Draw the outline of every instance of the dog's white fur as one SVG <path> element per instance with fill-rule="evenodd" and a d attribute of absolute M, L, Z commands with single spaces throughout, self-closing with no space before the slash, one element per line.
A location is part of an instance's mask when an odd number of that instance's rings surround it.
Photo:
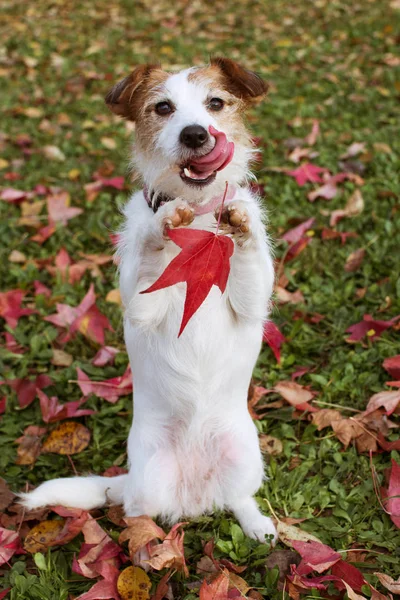
<path fill-rule="evenodd" d="M 143 150 L 138 138 L 134 162 L 148 188 L 168 194 L 175 199 L 161 206 L 155 214 L 148 206 L 142 191 L 134 193 L 124 210 L 125 220 L 118 251 L 120 259 L 120 288 L 125 311 L 125 339 L 134 378 L 134 419 L 128 441 L 129 473 L 112 478 L 94 476 L 59 479 L 46 482 L 29 494 L 21 494 L 25 506 L 30 509 L 45 505 L 62 505 L 91 509 L 109 503 L 123 503 L 126 516 L 151 515 L 173 522 L 185 517 L 197 516 L 216 508 L 232 510 L 247 535 L 265 542 L 265 535 L 277 535 L 271 519 L 261 514 L 253 496 L 262 483 L 264 472 L 256 428 L 247 410 L 248 387 L 261 345 L 263 328 L 273 287 L 273 266 L 259 200 L 246 185 L 249 174 L 248 163 L 253 150 L 234 130 L 226 116 L 221 127 L 221 113 L 208 110 L 206 105 L 209 95 L 232 99 L 232 93 L 206 77 L 191 81 L 189 75 L 196 70 L 190 69 L 170 76 L 150 91 L 152 103 L 172 99 L 176 110 L 166 120 L 151 148 Z M 196 207 L 223 193 L 226 181 L 237 190 L 227 206 L 243 213 L 251 226 L 248 235 L 231 228 L 230 233 L 235 242 L 227 288 L 223 296 L 215 285 L 203 304 L 189 322 L 181 337 L 177 337 L 183 312 L 186 284 L 180 284 L 148 294 L 139 293 L 155 282 L 180 249 L 162 233 L 178 207 Z M 188 151 L 178 140 L 183 127 L 196 123 L 208 129 L 211 124 L 236 142 L 233 161 L 215 177 L 215 181 L 203 188 L 191 187 L 180 178 L 178 165 L 188 158 Z M 217 222 L 213 213 L 195 217 L 190 227 L 215 231 Z M 242 100 L 235 97 L 235 104 L 222 110 L 232 112 L 232 122 L 238 122 L 237 107 Z M 207 150 L 212 148 L 214 141 L 210 135 Z"/>

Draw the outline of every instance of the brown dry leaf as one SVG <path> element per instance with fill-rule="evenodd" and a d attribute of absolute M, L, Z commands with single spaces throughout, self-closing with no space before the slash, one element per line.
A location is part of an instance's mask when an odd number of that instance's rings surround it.
<path fill-rule="evenodd" d="M 396 594 L 400 594 L 400 578 L 396 581 L 391 577 L 388 575 L 379 572 L 375 572 L 374 574 L 379 580 L 382 585 L 391 592 L 395 593 Z"/>
<path fill-rule="evenodd" d="M 302 542 L 312 541 L 322 543 L 318 538 L 311 534 L 298 528 L 279 521 L 277 525 L 277 530 L 279 539 L 286 545 L 292 547 L 291 541 L 304 541 Z"/>
<path fill-rule="evenodd" d="M 229 589 L 233 589 L 237 590 L 241 593 L 242 597 L 245 597 L 250 588 L 250 587 L 244 579 L 237 574 L 235 573 L 230 572 L 228 576 L 229 580 Z"/>
<path fill-rule="evenodd" d="M 212 559 L 208 556 L 204 556 L 197 562 L 196 567 L 196 573 L 203 575 L 208 574 L 215 573 L 219 571 L 218 567 L 216 565 Z"/>
<path fill-rule="evenodd" d="M 339 157 L 344 160 L 358 155 L 359 154 L 366 152 L 366 143 L 364 142 L 353 142 L 348 148 L 346 152 Z"/>
<path fill-rule="evenodd" d="M 360 248 L 351 253 L 347 258 L 344 268 L 345 272 L 354 272 L 358 270 L 362 263 L 364 259 L 365 255 L 365 248 Z"/>
<path fill-rule="evenodd" d="M 2 511 L 8 507 L 13 501 L 15 497 L 14 493 L 9 489 L 8 485 L 4 479 L 0 478 L 0 511 Z"/>
<path fill-rule="evenodd" d="M 43 199 L 42 201 L 28 202 L 22 202 L 20 206 L 21 208 L 21 216 L 18 220 L 18 225 L 32 227 L 36 228 L 41 227 L 42 221 L 39 215 L 45 203 Z"/>
<path fill-rule="evenodd" d="M 370 585 L 371 595 L 371 600 L 393 600 L 393 596 L 390 594 L 387 596 L 377 591 L 374 587 Z"/>
<path fill-rule="evenodd" d="M 259 434 L 259 441 L 261 452 L 273 455 L 273 456 L 281 454 L 283 450 L 283 444 L 279 439 L 269 435 L 265 434 Z"/>
<path fill-rule="evenodd" d="M 13 250 L 8 257 L 9 262 L 15 263 L 18 264 L 23 264 L 27 261 L 26 255 L 21 252 L 17 250 Z"/>
<path fill-rule="evenodd" d="M 371 451 L 375 453 L 378 449 L 378 445 L 376 436 L 371 433 L 366 431 L 356 438 L 355 442 L 358 453 L 369 452 Z"/>
<path fill-rule="evenodd" d="M 393 152 L 390 146 L 385 143 L 381 143 L 377 142 L 372 144 L 375 151 L 387 154 L 392 154 Z M 400 66 L 400 58 L 397 58 L 398 62 L 398 66 Z"/>
<path fill-rule="evenodd" d="M 361 435 L 365 432 L 365 427 L 364 429 L 353 420 L 349 419 L 342 418 L 341 420 L 337 420 L 332 422 L 332 428 L 340 442 L 347 448 L 347 447 L 353 439 L 355 439 Z"/>
<path fill-rule="evenodd" d="M 400 389 L 393 391 L 383 391 L 375 394 L 371 397 L 369 401 L 365 412 L 367 414 L 374 411 L 378 408 L 384 407 L 388 416 L 394 412 L 400 403 Z"/>
<path fill-rule="evenodd" d="M 121 532 L 119 539 L 119 543 L 129 540 L 129 550 L 132 561 L 134 556 L 138 550 L 156 538 L 164 540 L 166 536 L 165 532 L 149 517 L 146 514 L 138 517 L 126 517 L 124 520 L 127 526 L 127 528 Z"/>
<path fill-rule="evenodd" d="M 60 535 L 64 528 L 65 520 L 60 520 L 50 520 L 41 522 L 30 530 L 24 541 L 24 549 L 31 554 L 45 551 L 50 547 L 55 545 L 57 539 L 59 539 Z"/>
<path fill-rule="evenodd" d="M 290 571 L 290 564 L 299 565 L 301 558 L 298 553 L 291 550 L 275 550 L 267 557 L 266 562 L 266 567 L 270 570 L 278 566 L 279 572 L 279 578 L 282 582 Z"/>
<path fill-rule="evenodd" d="M 120 307 L 122 304 L 121 295 L 119 289 L 114 289 L 107 293 L 105 300 L 108 302 L 118 304 Z"/>
<path fill-rule="evenodd" d="M 317 412 L 312 414 L 312 421 L 319 431 L 327 427 L 331 427 L 333 422 L 343 420 L 343 418 L 339 411 L 332 409 L 322 409 Z"/>
<path fill-rule="evenodd" d="M 150 557 L 148 561 L 147 561 L 149 565 L 158 570 L 165 568 L 173 568 L 184 573 L 187 578 L 189 574 L 185 561 L 183 541 L 184 535 L 184 531 L 181 531 L 181 527 L 187 523 L 179 523 L 174 525 L 162 543 L 151 547 L 149 550 Z"/>
<path fill-rule="evenodd" d="M 330 226 L 332 227 L 336 225 L 338 221 L 345 217 L 352 217 L 361 214 L 364 208 L 364 201 L 361 192 L 357 189 L 350 197 L 345 206 L 344 209 L 339 209 L 332 211 L 330 219 Z"/>
<path fill-rule="evenodd" d="M 102 137 L 101 140 L 102 145 L 109 150 L 113 150 L 117 148 L 116 140 L 113 138 L 106 137 Z"/>
<path fill-rule="evenodd" d="M 107 514 L 107 518 L 116 525 L 120 527 L 124 527 L 125 525 L 125 514 L 124 509 L 122 505 L 112 505 L 108 510 Z"/>
<path fill-rule="evenodd" d="M 19 445 L 17 449 L 17 457 L 16 464 L 23 465 L 32 465 L 41 452 L 41 439 L 48 429 L 38 426 L 32 425 L 25 428 L 23 436 L 19 437 L 16 441 Z"/>
<path fill-rule="evenodd" d="M 293 406 L 297 406 L 308 402 L 314 397 L 313 393 L 309 391 L 299 384 L 293 381 L 279 381 L 275 386 L 275 391 L 279 393 L 287 402 Z"/>
<path fill-rule="evenodd" d="M 71 421 L 67 421 L 60 424 L 52 431 L 43 444 L 42 452 L 53 453 L 64 455 L 70 455 L 79 453 L 86 449 L 89 444 L 91 437 L 90 431 L 80 423 Z"/>
<path fill-rule="evenodd" d="M 73 359 L 72 355 L 71 355 L 66 352 L 62 350 L 54 349 L 53 352 L 53 356 L 51 360 L 51 363 L 56 366 L 60 366 L 67 367 L 71 365 L 73 361 Z"/>
<path fill-rule="evenodd" d="M 305 299 L 301 290 L 297 290 L 294 292 L 290 292 L 281 286 L 277 286 L 275 289 L 276 296 L 280 304 L 285 304 L 289 303 L 291 304 L 304 303 Z"/>
<path fill-rule="evenodd" d="M 348 585 L 346 581 L 342 580 L 344 585 L 346 588 L 347 594 L 350 599 L 351 600 L 367 600 L 365 597 L 358 594 Z"/>
<path fill-rule="evenodd" d="M 139 567 L 129 566 L 120 573 L 117 582 L 117 586 L 118 592 L 121 597 L 121 600 L 148 600 L 150 597 L 151 582 L 145 571 Z"/>

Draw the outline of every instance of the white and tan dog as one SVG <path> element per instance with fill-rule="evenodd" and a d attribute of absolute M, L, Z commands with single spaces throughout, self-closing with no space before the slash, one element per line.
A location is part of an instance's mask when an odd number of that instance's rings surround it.
<path fill-rule="evenodd" d="M 111 90 L 106 99 L 111 111 L 136 123 L 136 140 L 133 161 L 144 182 L 144 190 L 133 194 L 124 211 L 126 220 L 120 236 L 120 286 L 125 312 L 125 337 L 134 379 L 134 419 L 128 441 L 129 473 L 112 478 L 95 476 L 58 479 L 44 483 L 31 493 L 22 495 L 26 508 L 60 504 L 89 510 L 110 503 L 123 503 L 126 516 L 152 515 L 172 522 L 221 508 L 233 511 L 245 534 L 264 542 L 266 535 L 277 535 L 271 519 L 262 515 L 253 496 L 262 483 L 264 472 L 256 429 L 247 410 L 248 387 L 259 352 L 274 279 L 273 267 L 259 200 L 248 188 L 249 166 L 254 150 L 243 122 L 243 110 L 266 94 L 267 86 L 256 74 L 225 58 L 214 58 L 210 65 L 170 74 L 155 65 L 140 66 Z M 178 339 L 178 332 L 182 317 L 186 285 L 182 283 L 148 294 L 139 294 L 154 283 L 180 249 L 165 235 L 168 228 L 181 226 L 216 231 L 216 219 L 227 182 L 229 186 L 221 221 L 223 229 L 236 242 L 227 287 L 223 295 L 215 285 Z"/>

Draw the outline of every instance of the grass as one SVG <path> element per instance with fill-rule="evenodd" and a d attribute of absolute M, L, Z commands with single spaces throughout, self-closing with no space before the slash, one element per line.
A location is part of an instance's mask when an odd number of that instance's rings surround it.
<path fill-rule="evenodd" d="M 121 348 L 114 365 L 96 369 L 90 362 L 98 347 L 79 334 L 63 348 L 74 357 L 71 367 L 60 368 L 51 364 L 57 331 L 42 318 L 52 312 L 55 301 L 77 306 L 93 281 L 89 273 L 72 286 L 53 276 L 33 261 L 53 257 L 63 245 L 75 261 L 81 253 L 110 253 L 109 234 L 121 223 L 118 209 L 127 198 L 127 192 L 102 191 L 92 204 L 87 201 L 84 187 L 99 168 L 113 170 L 113 175 L 127 175 L 131 128 L 109 115 L 102 99 L 109 87 L 139 62 L 159 60 L 170 69 L 206 62 L 210 54 L 222 53 L 259 71 L 272 84 L 268 100 L 249 115 L 249 125 L 263 143 L 263 157 L 256 174 L 264 186 L 272 239 L 299 221 L 315 216 L 312 244 L 285 268 L 290 290 L 301 289 L 306 306 L 281 305 L 272 315 L 287 339 L 279 365 L 267 347 L 262 351 L 254 376 L 265 388 L 290 377 L 299 365 L 313 368 L 300 380 L 318 392 L 320 401 L 362 410 L 371 395 L 384 389 L 387 376 L 381 365 L 384 359 L 399 352 L 398 332 L 390 329 L 375 341 L 352 345 L 345 342 L 345 330 L 368 313 L 386 320 L 400 313 L 399 115 L 400 75 L 395 60 L 399 14 L 394 2 L 325 0 L 289 2 L 285 0 L 190 3 L 103 1 L 84 3 L 40 0 L 30 4 L 15 2 L 3 3 L 0 73 L 5 117 L 1 127 L 1 186 L 31 190 L 38 184 L 58 186 L 69 192 L 72 204 L 85 210 L 41 246 L 29 240 L 32 230 L 18 225 L 20 209 L 0 201 L 1 289 L 28 289 L 27 303 L 35 303 L 37 313 L 21 319 L 13 335 L 28 351 L 20 356 L 0 347 L 0 363 L 4 380 L 47 372 L 55 384 L 48 390 L 62 401 L 79 400 L 79 389 L 74 382 L 78 365 L 92 378 L 102 379 L 122 374 L 127 366 L 119 308 L 105 301 L 106 293 L 117 286 L 115 267 L 106 265 L 94 283 L 100 309 L 108 316 L 116 332 L 107 332 L 107 343 Z M 300 526 L 337 550 L 365 549 L 367 561 L 359 565 L 369 581 L 377 583 L 372 572 L 379 570 L 398 578 L 400 574 L 400 533 L 380 507 L 374 493 L 369 458 L 350 446 L 346 451 L 328 429 L 318 433 L 312 424 L 294 419 L 291 407 L 271 412 L 256 426 L 283 441 L 283 454 L 268 459 L 270 477 L 257 496 L 267 512 L 266 497 L 278 515 L 306 519 Z M 337 173 L 339 159 L 351 142 L 365 142 L 367 150 L 355 166 L 362 170 L 365 207 L 361 215 L 341 221 L 337 230 L 357 232 L 343 247 L 338 240 L 322 241 L 320 233 L 330 220 L 323 212 L 343 207 L 356 186 L 345 181 L 342 194 L 330 201 L 308 202 L 306 194 L 313 187 L 300 188 L 293 179 L 270 168 L 294 166 L 287 159 L 286 139 L 307 135 L 315 118 L 319 119 L 322 133 L 314 149 L 320 154 L 312 161 Z M 281 598 L 274 573 L 265 571 L 267 548 L 245 538 L 229 515 L 219 514 L 192 522 L 186 530 L 185 547 L 192 580 L 198 578 L 194 568 L 202 553 L 201 541 L 216 537 L 217 553 L 248 567 L 243 577 L 270 599 Z M 56 476 L 71 475 L 71 465 L 65 456 L 42 454 L 32 468 L 16 465 L 16 440 L 29 424 L 43 425 L 37 399 L 27 410 L 18 410 L 14 393 L 5 385 L 2 392 L 8 397 L 7 410 L 0 422 L 0 470 L 14 491 Z M 113 406 L 92 396 L 87 405 L 99 412 L 83 420 L 92 432 L 92 442 L 86 450 L 72 458 L 77 471 L 100 473 L 112 465 L 123 465 L 132 407 L 128 396 Z M 80 545 L 79 538 L 48 556 L 55 593 L 49 595 L 49 579 L 28 556 L 18 556 L 4 580 L 13 579 L 12 599 L 62 598 L 85 591 L 93 584 L 70 573 L 71 558 Z M 343 270 L 347 255 L 361 247 L 366 249 L 365 261 L 355 273 Z M 392 458 L 400 462 L 398 451 L 372 457 L 381 483 Z M 37 279 L 52 289 L 51 303 L 32 296 L 32 282 Z M 173 577 L 176 597 L 188 600 L 196 597 L 178 576 Z M 317 325 L 292 318 L 300 307 L 307 314 L 317 312 L 325 317 Z M 42 152 L 47 145 L 59 147 L 65 160 L 49 160 Z M 24 253 L 29 260 L 22 264 L 11 263 L 8 258 L 13 249 Z M 115 538 L 119 529 L 104 517 L 100 523 Z M 16 171 L 21 178 L 12 183 L 3 176 Z M 276 256 L 282 255 L 285 246 L 277 241 Z M 367 288 L 364 297 L 355 296 L 359 288 Z M 22 136 L 29 136 L 30 143 L 24 146 Z"/>

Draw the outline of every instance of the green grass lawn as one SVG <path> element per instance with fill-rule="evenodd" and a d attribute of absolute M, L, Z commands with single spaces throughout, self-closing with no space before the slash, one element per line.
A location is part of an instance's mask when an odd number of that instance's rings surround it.
<path fill-rule="evenodd" d="M 289 291 L 302 290 L 304 304 L 277 304 L 272 317 L 286 338 L 280 365 L 266 344 L 254 374 L 255 382 L 268 388 L 289 377 L 301 366 L 310 370 L 298 381 L 318 392 L 316 407 L 339 406 L 362 411 L 373 394 L 386 389 L 390 378 L 382 366 L 383 359 L 400 353 L 399 329 L 389 328 L 379 339 L 347 344 L 345 330 L 368 314 L 385 321 L 400 314 L 400 286 L 399 119 L 400 79 L 398 53 L 400 14 L 398 1 L 297 0 L 189 2 L 98 0 L 90 3 L 39 0 L 33 3 L 3 2 L 0 55 L 1 101 L 4 115 L 0 129 L 0 186 L 30 191 L 38 185 L 59 187 L 69 193 L 71 204 L 84 210 L 42 244 L 30 240 L 35 230 L 20 223 L 21 207 L 0 200 L 1 292 L 18 288 L 27 292 L 22 305 L 37 311 L 20 319 L 16 329 L 5 327 L 25 350 L 22 355 L 0 347 L 2 380 L 48 374 L 54 383 L 45 392 L 63 402 L 80 399 L 76 367 L 97 381 L 123 374 L 127 366 L 120 307 L 106 300 L 107 293 L 119 286 L 113 263 L 102 265 L 100 278 L 87 271 L 77 283 L 69 284 L 46 270 L 46 258 L 51 264 L 62 246 L 76 262 L 82 255 L 112 253 L 110 237 L 121 221 L 119 210 L 134 187 L 128 174 L 131 127 L 109 114 L 102 98 L 111 86 L 140 62 L 159 60 L 167 68 L 175 69 L 208 61 L 209 54 L 223 54 L 256 70 L 271 83 L 269 98 L 249 115 L 249 125 L 264 151 L 256 169 L 258 180 L 264 187 L 271 239 L 312 216 L 311 244 L 283 268 Z M 283 442 L 282 454 L 266 457 L 270 477 L 258 494 L 261 505 L 268 513 L 267 497 L 278 517 L 305 519 L 299 526 L 338 551 L 362 549 L 365 555 L 354 563 L 371 583 L 376 584 L 375 570 L 400 577 L 400 532 L 381 508 L 374 490 L 369 456 L 350 444 L 346 450 L 329 428 L 319 432 L 307 418 L 295 419 L 292 407 L 286 406 L 268 412 L 256 426 Z M 92 395 L 84 406 L 98 413 L 79 419 L 92 431 L 91 445 L 71 459 L 57 454 L 41 454 L 33 466 L 16 465 L 16 440 L 28 425 L 44 425 L 37 398 L 27 409 L 19 410 L 15 393 L 2 384 L 1 395 L 7 397 L 6 413 L 0 418 L 0 473 L 15 492 L 56 476 L 102 471 L 114 465 L 124 466 L 132 409 L 129 395 L 112 405 Z M 195 570 L 205 540 L 216 538 L 216 555 L 248 567 L 241 576 L 267 598 L 282 598 L 274 572 L 266 571 L 265 563 L 269 548 L 244 538 L 228 514 L 218 514 L 192 522 L 185 529 L 185 553 L 192 583 L 203 578 Z M 70 599 L 89 589 L 94 582 L 71 573 L 71 563 L 83 540 L 79 537 L 49 555 L 52 575 L 37 569 L 29 554 L 12 557 L 13 599 Z M 58 329 L 42 318 L 54 312 L 56 302 L 78 306 L 93 280 L 99 309 L 108 317 L 115 331 L 106 333 L 107 344 L 121 349 L 112 366 L 94 367 L 90 362 L 100 347 L 79 333 L 62 347 L 56 341 Z M 313 119 L 318 119 L 321 132 L 311 151 L 318 153 L 311 161 L 335 174 L 349 168 L 365 179 L 361 187 L 347 180 L 339 185 L 341 193 L 331 200 L 308 201 L 307 194 L 319 185 L 298 186 L 295 180 L 275 168 L 295 169 L 299 166 L 288 160 L 288 145 L 310 133 Z M 341 220 L 335 230 L 357 233 L 346 241 L 322 239 L 322 228 L 329 228 L 329 213 L 344 206 L 355 189 L 360 189 L 365 203 L 362 214 Z M 126 176 L 125 190 L 103 189 L 91 203 L 84 189 L 99 169 L 106 177 Z M 400 462 L 399 451 L 376 453 L 372 459 L 381 486 L 392 459 Z M 192 600 L 198 596 L 178 573 L 172 577 L 175 599 Z M 346 257 L 359 248 L 365 249 L 364 261 L 356 271 L 345 271 Z M 352 142 L 365 142 L 365 149 L 344 167 L 338 164 Z M 116 540 L 121 529 L 99 513 L 101 526 Z M 53 365 L 57 348 L 73 356 L 70 366 Z M 50 288 L 52 297 L 34 296 L 33 280 L 38 280 Z M 277 259 L 286 251 L 285 242 L 275 242 Z M 0 570 L 8 587 L 11 573 L 5 564 Z M 9 258 L 14 249 L 24 255 L 18 263 Z M 314 312 L 324 316 L 318 323 L 309 320 Z M 46 207 L 42 207 L 40 223 L 46 225 Z M 160 573 L 149 574 L 154 585 L 160 580 Z M 315 589 L 302 598 L 322 597 Z M 26 589 L 33 574 L 35 586 Z M 399 439 L 395 429 L 389 439 Z"/>

